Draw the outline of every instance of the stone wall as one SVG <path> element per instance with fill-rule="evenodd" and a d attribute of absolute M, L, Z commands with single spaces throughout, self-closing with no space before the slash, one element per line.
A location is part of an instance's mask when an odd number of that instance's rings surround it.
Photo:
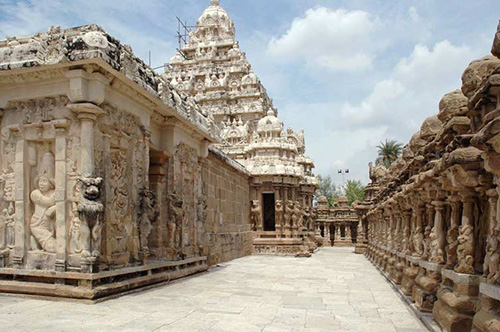
<path fill-rule="evenodd" d="M 253 233 L 250 226 L 249 215 L 250 208 L 249 185 L 249 174 L 238 164 L 226 158 L 215 149 L 211 149 L 208 158 L 203 161 L 202 172 L 203 191 L 206 196 L 207 216 L 204 228 L 205 245 L 204 252 L 208 257 L 208 264 L 212 265 L 229 260 L 251 254 Z"/>

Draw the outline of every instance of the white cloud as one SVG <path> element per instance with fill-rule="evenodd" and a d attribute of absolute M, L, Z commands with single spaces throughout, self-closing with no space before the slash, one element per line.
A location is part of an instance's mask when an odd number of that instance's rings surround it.
<path fill-rule="evenodd" d="M 437 113 L 439 100 L 444 94 L 460 87 L 460 78 L 462 72 L 470 61 L 479 56 L 466 45 L 456 46 L 445 40 L 437 43 L 431 49 L 423 45 L 416 45 L 411 55 L 401 59 L 394 68 L 392 74 L 387 78 L 376 83 L 371 93 L 356 106 L 346 101 L 341 109 L 342 124 L 354 129 L 365 128 L 377 128 L 381 126 L 387 126 L 389 136 L 404 142 L 416 131 L 427 116 Z"/>
<path fill-rule="evenodd" d="M 273 38 L 268 45 L 268 54 L 275 57 L 293 60 L 305 60 L 308 66 L 320 67 L 332 70 L 361 71 L 372 66 L 376 46 L 375 35 L 378 26 L 377 19 L 365 11 L 340 9 L 335 10 L 323 7 L 316 8 L 307 10 L 304 17 L 294 19 L 288 31 L 279 38 Z"/>

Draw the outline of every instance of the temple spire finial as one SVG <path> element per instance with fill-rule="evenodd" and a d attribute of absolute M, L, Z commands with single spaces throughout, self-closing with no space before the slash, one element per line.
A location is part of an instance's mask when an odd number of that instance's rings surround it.
<path fill-rule="evenodd" d="M 212 6 L 219 6 L 219 0 L 210 0 L 211 7 Z"/>

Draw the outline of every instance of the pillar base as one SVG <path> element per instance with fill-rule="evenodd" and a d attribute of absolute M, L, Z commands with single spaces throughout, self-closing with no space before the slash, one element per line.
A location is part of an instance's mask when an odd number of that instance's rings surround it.
<path fill-rule="evenodd" d="M 367 245 L 363 243 L 356 243 L 354 253 L 357 254 L 364 254 L 366 251 Z"/>
<path fill-rule="evenodd" d="M 419 270 L 419 259 L 412 256 L 407 255 L 406 258 L 407 264 L 403 271 L 403 276 L 401 284 L 401 289 L 403 293 L 407 296 L 412 296 L 413 292 L 413 289 L 415 285 L 415 280 Z"/>
<path fill-rule="evenodd" d="M 419 263 L 420 269 L 415 281 L 415 285 L 413 289 L 412 299 L 415 303 L 415 305 L 421 312 L 432 312 L 434 304 L 437 300 L 437 292 L 441 279 L 441 271 L 444 265 L 421 260 Z"/>
<path fill-rule="evenodd" d="M 481 283 L 480 287 L 481 309 L 473 316 L 473 327 L 472 331 L 477 332 L 496 332 L 500 331 L 500 285 L 494 284 Z"/>
<path fill-rule="evenodd" d="M 479 276 L 475 275 L 462 274 L 452 271 L 454 270 L 442 269 L 442 283 L 439 288 L 437 294 L 438 301 L 434 304 L 433 314 L 437 323 L 441 326 L 444 331 L 453 332 L 471 331 L 473 316 L 478 304 L 478 300 Z"/>

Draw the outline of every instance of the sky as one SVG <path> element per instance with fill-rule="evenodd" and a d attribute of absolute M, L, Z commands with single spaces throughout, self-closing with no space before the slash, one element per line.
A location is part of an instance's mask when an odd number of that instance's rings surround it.
<path fill-rule="evenodd" d="M 240 46 L 273 100 L 286 127 L 305 130 L 307 155 L 315 160 L 315 174 L 330 175 L 339 185 L 343 180 L 337 169 L 350 169 L 346 178 L 368 183 L 368 163 L 377 157 L 376 145 L 389 138 L 405 144 L 420 127 L 425 118 L 437 113 L 439 101 L 443 95 L 461 87 L 461 74 L 471 61 L 489 54 L 500 16 L 500 5 L 498 0 L 293 0 L 221 0 L 221 4 L 235 23 Z M 47 30 L 49 26 L 58 25 L 64 28 L 95 23 L 125 44 L 131 45 L 135 54 L 147 62 L 151 50 L 153 67 L 162 66 L 176 53 L 177 16 L 192 25 L 211 1 L 207 0 L 70 0 L 42 0 L 18 1 L 0 0 L 0 37 L 26 35 Z"/>

